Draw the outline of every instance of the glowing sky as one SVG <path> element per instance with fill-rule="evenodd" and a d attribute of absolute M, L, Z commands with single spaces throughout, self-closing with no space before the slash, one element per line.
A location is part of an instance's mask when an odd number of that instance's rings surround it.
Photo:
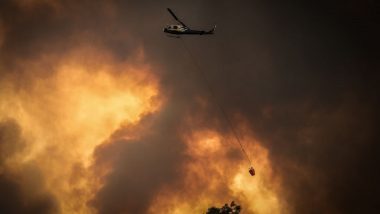
<path fill-rule="evenodd" d="M 379 190 L 375 181 L 378 175 L 371 170 L 372 163 L 377 161 L 376 125 L 378 100 L 375 86 L 379 78 L 371 51 L 378 47 L 372 22 L 371 2 L 329 4 L 322 2 L 311 5 L 282 3 L 211 1 L 165 1 L 159 2 L 137 1 L 81 1 L 5 0 L 0 3 L 0 187 L 2 191 L 0 201 L 0 213 L 137 213 L 178 214 L 205 213 L 210 206 L 221 206 L 234 200 L 243 207 L 243 213 L 314 213 L 317 209 L 323 213 L 344 213 L 348 211 L 371 211 L 376 203 L 371 190 Z M 163 34 L 162 27 L 174 21 L 164 8 L 172 6 L 189 25 L 207 29 L 217 21 L 216 35 L 205 37 L 168 38 Z M 256 170 L 256 175 L 252 178 L 248 172 L 249 165 L 223 115 L 219 110 L 218 104 L 222 106 L 240 138 Z M 215 97 L 211 97 L 203 80 L 196 71 L 198 67 L 203 70 Z M 183 48 L 183 42 L 193 54 L 197 64 Z M 363 166 L 360 176 L 356 174 L 358 166 Z M 374 34 L 358 33 L 363 28 Z M 351 203 L 357 196 L 362 197 L 355 204 Z M 348 16 L 358 22 L 346 21 Z"/>

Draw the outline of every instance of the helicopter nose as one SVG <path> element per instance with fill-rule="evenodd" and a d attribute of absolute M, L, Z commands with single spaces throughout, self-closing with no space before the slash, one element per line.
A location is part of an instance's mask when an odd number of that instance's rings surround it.
<path fill-rule="evenodd" d="M 167 32 L 167 28 L 163 28 L 163 32 Z"/>

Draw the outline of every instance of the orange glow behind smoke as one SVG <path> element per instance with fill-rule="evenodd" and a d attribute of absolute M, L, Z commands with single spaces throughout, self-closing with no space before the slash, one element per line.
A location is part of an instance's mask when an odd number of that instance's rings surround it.
<path fill-rule="evenodd" d="M 189 133 L 184 136 L 187 146 L 187 154 L 190 158 L 183 169 L 184 175 L 183 183 L 172 185 L 176 187 L 166 187 L 158 194 L 150 208 L 150 213 L 171 213 L 176 214 L 205 213 L 209 207 L 214 206 L 219 207 L 234 200 L 243 207 L 243 213 L 286 213 L 284 205 L 280 198 L 279 194 L 281 193 L 280 180 L 274 176 L 268 156 L 268 151 L 259 144 L 249 132 L 243 140 L 243 143 L 251 154 L 255 154 L 254 159 L 254 166 L 257 173 L 253 178 L 248 172 L 249 165 L 246 160 L 239 156 L 240 151 L 237 145 L 231 144 L 234 143 L 234 137 L 229 135 L 225 136 L 213 130 L 203 130 Z"/>
<path fill-rule="evenodd" d="M 95 209 L 88 204 L 104 183 L 103 179 L 112 169 L 112 164 L 105 167 L 93 167 L 93 152 L 96 147 L 107 142 L 110 136 L 121 127 L 135 126 L 145 114 L 154 113 L 160 109 L 163 98 L 159 96 L 157 77 L 153 75 L 150 67 L 143 62 L 143 55 L 141 51 L 136 57 L 125 62 L 116 61 L 104 51 L 83 47 L 62 56 L 43 56 L 31 62 L 20 62 L 19 67 L 22 79 L 11 75 L 2 78 L 0 93 L 0 120 L 13 119 L 20 125 L 26 145 L 25 149 L 7 158 L 2 170 L 6 170 L 8 174 L 16 175 L 26 195 L 32 198 L 45 191 L 54 195 L 62 213 L 96 213 Z M 273 173 L 267 150 L 256 141 L 248 126 L 243 122 L 239 122 L 238 129 L 244 134 L 243 143 L 250 154 L 254 154 L 254 166 L 257 173 L 253 178 L 248 173 L 248 165 L 234 139 L 231 135 L 220 133 L 212 129 L 201 130 L 185 129 L 181 135 L 186 145 L 186 150 L 184 155 L 188 158 L 179 172 L 181 176 L 177 182 L 161 188 L 150 205 L 149 213 L 176 213 L 180 214 L 193 213 L 203 213 L 211 206 L 220 206 L 233 200 L 242 205 L 244 213 L 284 213 L 284 205 L 279 196 L 281 192 L 280 181 Z M 38 168 L 44 181 L 35 186 L 24 170 L 31 165 Z M 186 126 L 198 128 L 196 116 L 185 119 Z"/>
<path fill-rule="evenodd" d="M 21 174 L 24 166 L 32 164 L 39 168 L 46 183 L 46 187 L 38 187 L 52 193 L 57 199 L 62 213 L 91 213 L 95 211 L 85 205 L 103 184 L 99 179 L 102 175 L 95 175 L 91 173 L 92 155 L 95 148 L 106 140 L 119 126 L 137 123 L 144 114 L 156 111 L 160 106 L 157 99 L 158 93 L 157 82 L 151 73 L 150 68 L 142 63 L 134 66 L 127 62 L 123 63 L 116 62 L 107 54 L 93 54 L 95 50 L 88 50 L 84 49 L 73 52 L 58 60 L 53 57 L 44 57 L 34 62 L 24 62 L 23 71 L 31 76 L 27 83 L 28 87 L 21 89 L 16 87 L 14 83 L 17 79 L 10 78 L 2 83 L 0 94 L 0 120 L 11 118 L 17 121 L 21 128 L 23 137 L 26 141 L 27 147 L 23 152 L 8 158 L 5 167 L 14 174 Z M 46 67 L 44 63 L 48 61 L 55 61 L 53 70 L 50 74 L 40 70 Z M 28 187 L 25 187 L 26 195 Z"/>
<path fill-rule="evenodd" d="M 21 178 L 19 182 L 27 195 L 45 191 L 53 194 L 57 200 L 61 213 L 97 213 L 88 203 L 103 184 L 102 178 L 110 171 L 112 166 L 96 168 L 96 175 L 92 166 L 94 149 L 105 142 L 121 126 L 138 124 L 140 119 L 146 114 L 158 111 L 161 106 L 157 78 L 153 76 L 149 66 L 142 62 L 143 55 L 140 53 L 134 61 L 141 62 L 136 65 L 128 62 L 118 63 L 105 53 L 95 55 L 93 49 L 81 48 L 62 57 L 44 57 L 33 62 L 23 62 L 20 67 L 25 73 L 26 78 L 21 80 L 8 77 L 3 80 L 0 90 L 0 121 L 12 118 L 20 125 L 27 147 L 21 152 L 7 158 L 4 170 Z M 204 213 L 210 206 L 220 206 L 233 200 L 242 205 L 245 213 L 284 213 L 284 205 L 279 196 L 281 192 L 279 179 L 274 176 L 268 156 L 268 151 L 257 142 L 246 123 L 240 122 L 239 129 L 244 134 L 243 143 L 250 154 L 254 154 L 254 164 L 257 174 L 253 177 L 249 176 L 247 162 L 242 156 L 233 136 L 223 134 L 211 129 L 186 131 L 181 133 L 186 144 L 185 156 L 188 157 L 181 170 L 182 176 L 178 182 L 162 188 L 150 205 L 149 213 L 186 213 Z M 23 170 L 29 165 L 33 165 L 41 171 L 45 186 L 34 187 Z M 53 72 L 41 72 L 39 68 L 46 68 L 46 62 L 53 62 Z M 187 126 L 196 127 L 197 120 L 186 120 Z M 18 81 L 26 81 L 26 86 L 17 86 Z"/>

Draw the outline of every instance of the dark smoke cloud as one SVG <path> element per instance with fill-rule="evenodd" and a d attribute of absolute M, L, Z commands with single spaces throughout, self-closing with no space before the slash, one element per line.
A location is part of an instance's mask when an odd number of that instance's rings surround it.
<path fill-rule="evenodd" d="M 183 38 L 206 74 L 220 101 L 229 114 L 240 113 L 250 121 L 253 130 L 268 149 L 277 172 L 284 179 L 285 197 L 289 202 L 290 212 L 298 213 L 331 212 L 357 212 L 377 210 L 376 206 L 377 200 L 375 196 L 379 189 L 377 182 L 379 175 L 375 169 L 379 161 L 375 153 L 379 150 L 376 127 L 379 116 L 377 109 L 379 105 L 377 80 L 379 65 L 374 54 L 379 46 L 376 14 L 373 1 L 323 2 L 304 4 L 253 2 L 223 2 L 215 1 L 180 5 L 174 3 L 170 5 L 182 16 L 185 22 L 198 26 L 214 21 L 218 23 L 217 34 L 211 38 Z M 196 69 L 178 40 L 167 40 L 149 34 L 150 26 L 140 30 L 150 56 L 163 64 L 168 71 L 163 76 L 163 81 L 186 96 L 190 94 L 206 96 L 208 92 L 191 72 Z M 209 113 L 209 118 L 220 117 L 214 108 Z M 188 99 L 189 106 L 195 100 Z M 158 12 L 153 10 L 149 12 L 154 15 Z M 173 98 L 171 103 L 178 101 Z M 183 76 L 195 78 L 187 79 Z"/>
<path fill-rule="evenodd" d="M 5 160 L 19 153 L 27 147 L 25 141 L 21 136 L 21 132 L 20 128 L 16 122 L 12 120 L 0 121 L 0 190 L 1 188 L 0 197 L 0 213 L 56 213 L 58 209 L 57 205 L 53 196 L 43 191 L 43 178 L 39 175 L 39 171 L 36 167 L 29 165 L 23 167 L 21 174 L 16 174 L 9 172 L 4 163 Z M 17 182 L 21 179 L 28 179 L 28 183 L 22 185 Z M 28 186 L 29 193 L 25 194 L 26 190 L 22 187 Z M 28 195 L 34 195 L 34 197 L 28 197 Z"/>
<path fill-rule="evenodd" d="M 4 33 L 3 43 L 0 50 L 1 63 L 4 68 L 0 70 L 3 73 L 23 73 L 24 78 L 31 76 L 30 78 L 37 78 L 42 76 L 51 74 L 54 70 L 54 62 L 46 62 L 46 67 L 40 69 L 41 71 L 32 75 L 25 74 L 25 69 L 19 67 L 20 62 L 36 60 L 48 55 L 53 56 L 57 58 L 61 57 L 71 50 L 82 46 L 99 47 L 106 47 L 113 50 L 115 54 L 122 60 L 134 53 L 140 42 L 133 42 L 129 35 L 124 33 L 129 26 L 120 27 L 124 22 L 119 18 L 115 12 L 116 8 L 112 1 L 108 2 L 100 1 L 75 1 L 71 0 L 67 1 L 17 1 L 5 0 L 0 3 L 0 12 L 1 26 Z M 85 56 L 82 61 L 85 62 Z M 22 84 L 27 84 L 26 81 Z"/>
<path fill-rule="evenodd" d="M 165 109 L 159 116 L 148 116 L 142 124 L 147 130 L 138 130 L 145 135 L 135 140 L 125 140 L 118 138 L 126 133 L 119 133 L 104 146 L 99 148 L 96 153 L 97 167 L 103 164 L 110 163 L 113 167 L 113 171 L 107 178 L 107 182 L 103 188 L 99 191 L 96 198 L 92 204 L 102 213 L 146 213 L 150 203 L 154 196 L 163 185 L 167 185 L 179 178 L 181 174 L 180 170 L 181 162 L 179 162 L 183 157 L 182 151 L 184 150 L 180 138 L 176 133 L 179 133 L 179 123 L 176 118 L 181 116 L 183 113 L 174 109 Z M 131 128 L 123 130 L 122 128 L 119 132 L 130 132 Z"/>
<path fill-rule="evenodd" d="M 160 187 L 180 179 L 181 174 L 178 170 L 187 157 L 181 154 L 184 146 L 178 136 L 178 127 L 185 126 L 183 118 L 190 112 L 194 115 L 202 115 L 206 121 L 213 121 L 220 117 L 216 108 L 200 109 L 195 103 L 196 98 L 209 96 L 180 40 L 165 37 L 161 32 L 163 25 L 174 22 L 164 9 L 171 6 L 190 26 L 207 28 L 215 22 L 218 26 L 215 36 L 185 38 L 183 39 L 204 71 L 219 100 L 230 116 L 238 112 L 249 121 L 252 129 L 269 152 L 276 172 L 283 180 L 284 194 L 291 213 L 357 213 L 377 211 L 380 176 L 377 169 L 379 148 L 377 130 L 379 118 L 379 100 L 378 96 L 379 66 L 377 54 L 379 47 L 379 23 L 376 16 L 375 1 L 324 1 L 301 3 L 254 1 L 191 1 L 187 2 L 165 1 L 112 1 L 110 8 L 99 2 L 79 1 L 60 1 L 60 10 L 48 4 L 39 4 L 31 9 L 20 8 L 14 1 L 1 1 L 0 6 L 1 20 L 6 31 L 5 38 L 0 50 L 0 75 L 13 71 L 19 59 L 31 59 L 47 52 L 59 55 L 76 45 L 85 44 L 100 45 L 110 50 L 121 60 L 127 58 L 140 45 L 144 47 L 147 60 L 157 67 L 156 71 L 160 78 L 162 93 L 168 96 L 168 102 L 160 114 L 146 118 L 149 129 L 143 129 L 141 138 L 129 141 L 122 138 L 130 128 L 121 128 L 106 145 L 98 148 L 95 154 L 97 164 L 111 163 L 113 170 L 105 179 L 105 185 L 90 203 L 101 213 L 116 213 L 125 212 L 144 213 Z M 10 196 L 4 204 L 7 209 L 22 212 L 25 207 L 18 206 L 23 199 L 18 186 L 12 178 L 1 176 L 0 182 Z M 32 205 L 33 209 L 52 208 L 48 201 L 43 198 Z M 28 81 L 21 81 L 26 74 L 18 74 L 22 85 Z M 224 125 L 215 122 L 204 126 Z M 217 127 L 224 130 L 228 127 Z"/>

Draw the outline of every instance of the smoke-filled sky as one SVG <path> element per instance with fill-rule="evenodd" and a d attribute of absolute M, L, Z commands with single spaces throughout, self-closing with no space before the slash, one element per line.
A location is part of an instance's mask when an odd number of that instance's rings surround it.
<path fill-rule="evenodd" d="M 176 213 L 180 214 L 205 213 L 210 206 L 220 206 L 233 200 L 242 206 L 244 213 L 373 213 L 380 210 L 378 194 L 380 190 L 378 125 L 379 117 L 379 29 L 378 8 L 373 0 L 357 1 L 322 1 L 302 3 L 259 1 L 137 1 L 15 0 L 2 0 L 0 4 L 0 213 Z M 187 26 L 207 30 L 217 23 L 215 35 L 168 37 L 162 31 L 163 26 L 176 23 L 167 11 L 171 7 Z M 256 169 L 256 175 L 252 178 L 247 171 L 250 165 L 242 153 L 233 133 L 218 105 L 222 106 Z"/>

